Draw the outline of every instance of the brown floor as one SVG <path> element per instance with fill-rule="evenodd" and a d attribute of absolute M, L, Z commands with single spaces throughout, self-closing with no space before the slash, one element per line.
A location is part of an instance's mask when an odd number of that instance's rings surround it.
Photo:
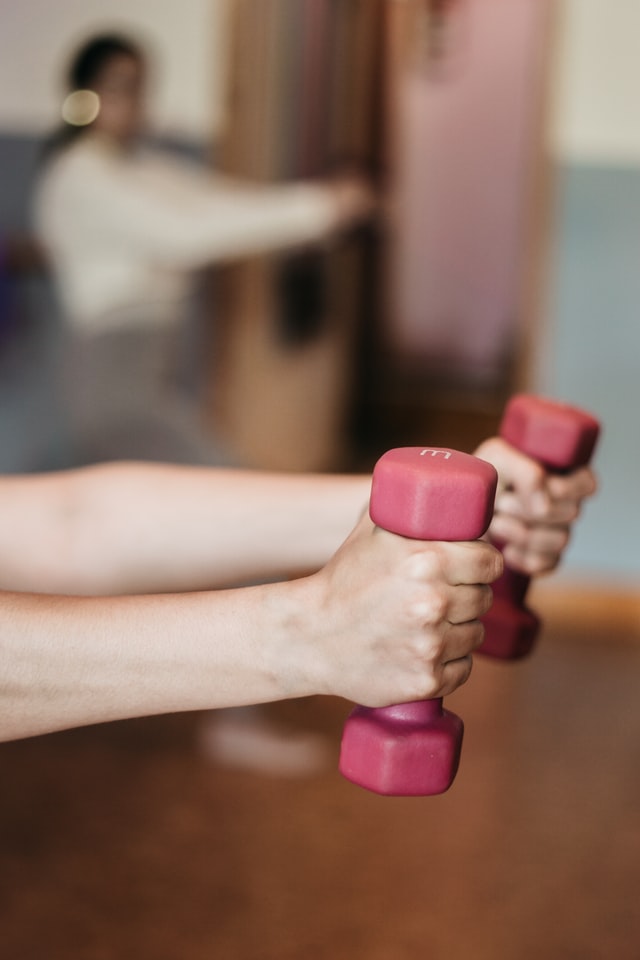
<path fill-rule="evenodd" d="M 307 781 L 288 781 L 219 769 L 199 757 L 193 745 L 196 716 L 158 718 L 82 730 L 0 746 L 0 843 L 0 952 L 4 960 L 294 960 L 639 960 L 640 949 L 640 631 L 603 629 L 596 624 L 588 636 L 549 624 L 534 656 L 517 666 L 478 660 L 472 681 L 448 702 L 467 723 L 461 769 L 449 794 L 431 799 L 388 799 L 371 795 L 343 781 L 334 769 Z M 276 707 L 278 717 L 326 731 L 336 748 L 348 703 L 321 699 Z"/>

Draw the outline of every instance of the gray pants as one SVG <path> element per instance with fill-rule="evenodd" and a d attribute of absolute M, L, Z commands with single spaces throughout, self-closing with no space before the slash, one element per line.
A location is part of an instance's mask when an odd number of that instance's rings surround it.
<path fill-rule="evenodd" d="M 63 356 L 63 394 L 71 459 L 76 465 L 116 459 L 150 460 L 207 465 L 232 465 L 232 457 L 204 428 L 197 398 L 193 391 L 179 381 L 180 331 L 175 327 L 121 329 L 95 335 L 69 332 Z"/>

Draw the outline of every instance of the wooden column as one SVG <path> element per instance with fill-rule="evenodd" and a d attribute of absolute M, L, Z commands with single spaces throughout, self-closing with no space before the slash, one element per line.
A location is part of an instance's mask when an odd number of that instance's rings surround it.
<path fill-rule="evenodd" d="M 219 272 L 217 280 L 216 338 L 213 409 L 215 424 L 244 463 L 269 469 L 322 470 L 338 467 L 344 462 L 346 425 L 352 393 L 354 356 L 361 319 L 364 265 L 362 241 L 354 237 L 328 247 L 299 254 L 257 257 Z M 216 164 L 226 172 L 265 182 L 324 176 L 348 162 L 368 169 L 374 149 L 373 122 L 380 3 L 376 0 L 232 0 L 230 12 L 231 50 L 227 123 Z"/>

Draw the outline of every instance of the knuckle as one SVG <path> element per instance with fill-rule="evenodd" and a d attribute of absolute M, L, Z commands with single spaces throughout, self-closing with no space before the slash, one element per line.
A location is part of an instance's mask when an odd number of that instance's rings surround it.
<path fill-rule="evenodd" d="M 422 636 L 416 636 L 410 643 L 409 650 L 412 661 L 420 668 L 423 664 L 431 659 L 432 650 L 426 637 Z"/>
<path fill-rule="evenodd" d="M 441 686 L 436 677 L 432 672 L 426 671 L 415 677 L 407 686 L 410 700 L 416 700 L 431 699 L 439 695 Z"/>
<path fill-rule="evenodd" d="M 419 626 L 439 624 L 447 615 L 448 603 L 444 591 L 434 588 L 427 588 L 421 592 L 420 596 L 412 600 L 407 606 L 407 614 L 409 623 Z"/>
<path fill-rule="evenodd" d="M 445 619 L 448 609 L 448 601 L 444 592 L 440 590 L 432 590 L 428 599 L 428 622 L 435 624 L 440 622 Z"/>
<path fill-rule="evenodd" d="M 463 657 L 457 662 L 460 669 L 460 673 L 463 678 L 462 682 L 465 682 L 469 677 L 472 671 L 473 665 L 473 659 L 470 652 L 469 654 Z"/>
<path fill-rule="evenodd" d="M 419 673 L 423 671 L 433 672 L 444 658 L 445 646 L 444 638 L 432 631 L 421 629 L 414 634 L 409 642 L 409 651 L 414 667 Z"/>
<path fill-rule="evenodd" d="M 409 578 L 415 580 L 423 582 L 434 579 L 440 571 L 440 558 L 436 550 L 432 548 L 430 549 L 422 549 L 412 554 L 408 559 L 406 563 L 406 572 Z"/>
<path fill-rule="evenodd" d="M 440 692 L 441 695 L 448 695 L 467 682 L 471 674 L 473 666 L 473 660 L 471 656 L 458 659 L 454 664 L 449 665 L 451 668 L 446 680 L 442 685 Z"/>
<path fill-rule="evenodd" d="M 473 666 L 473 659 L 471 656 L 467 656 L 460 661 L 461 665 L 461 672 L 460 684 L 466 683 L 470 676 L 472 672 Z"/>

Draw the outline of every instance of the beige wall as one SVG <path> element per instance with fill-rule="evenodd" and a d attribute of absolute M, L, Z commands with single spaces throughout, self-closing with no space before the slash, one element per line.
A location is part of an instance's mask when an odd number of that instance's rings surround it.
<path fill-rule="evenodd" d="M 555 71 L 551 139 L 554 154 L 560 158 L 575 162 L 640 165 L 640 2 L 636 0 L 557 0 L 560 18 Z"/>
<path fill-rule="evenodd" d="M 108 0 L 26 0 L 1 0 L 0 25 L 0 131 L 4 133 L 37 133 L 49 128 L 58 117 L 61 83 L 69 53 L 80 39 L 94 31 L 117 28 L 134 30 L 149 41 L 158 61 L 158 82 L 153 99 L 153 121 L 160 131 L 198 137 L 211 135 L 220 123 L 224 69 L 224 16 L 227 0 Z"/>

